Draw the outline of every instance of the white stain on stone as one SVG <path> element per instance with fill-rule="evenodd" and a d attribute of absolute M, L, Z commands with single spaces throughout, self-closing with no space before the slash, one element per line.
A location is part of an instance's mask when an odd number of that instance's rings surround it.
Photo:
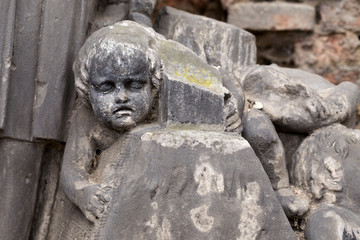
<path fill-rule="evenodd" d="M 165 217 L 164 216 L 161 227 L 160 226 L 157 230 L 156 237 L 157 235 L 157 240 L 170 240 L 172 239 L 171 232 L 171 225 L 169 220 Z"/>
<path fill-rule="evenodd" d="M 250 148 L 249 143 L 241 137 L 217 132 L 204 131 L 190 130 L 166 130 L 153 133 L 146 133 L 142 135 L 141 140 L 144 141 L 154 141 L 164 147 L 173 148 L 178 148 L 184 145 L 189 146 L 193 148 L 197 147 L 201 144 L 216 153 L 232 154 L 243 149 Z"/>
<path fill-rule="evenodd" d="M 152 228 L 153 229 L 157 228 L 158 226 L 158 214 L 156 211 L 155 213 L 151 218 L 149 221 L 145 222 L 145 225 Z M 158 205 L 157 202 L 153 202 L 152 201 L 151 206 L 154 210 L 157 210 L 158 209 Z"/>
<path fill-rule="evenodd" d="M 240 231 L 240 235 L 236 240 L 255 240 L 260 232 L 261 228 L 261 225 L 258 219 L 262 212 L 262 208 L 258 204 L 260 192 L 260 185 L 256 182 L 251 182 L 246 185 L 246 190 L 241 188 L 241 196 L 242 200 L 241 203 L 241 207 L 242 211 L 240 217 L 240 222 L 238 228 Z M 240 191 L 238 189 L 237 193 L 239 198 Z"/>
<path fill-rule="evenodd" d="M 145 225 L 152 228 L 153 229 L 157 227 L 158 225 L 158 218 L 156 214 L 154 214 L 149 221 L 145 222 Z"/>
<path fill-rule="evenodd" d="M 195 169 L 194 176 L 195 182 L 199 184 L 197 189 L 197 193 L 202 196 L 203 196 L 212 192 L 223 192 L 224 190 L 224 181 L 223 174 L 216 172 L 212 165 L 210 163 L 204 162 L 205 163 L 197 164 Z"/>
<path fill-rule="evenodd" d="M 206 232 L 210 231 L 212 227 L 214 222 L 214 218 L 210 216 L 208 216 L 208 211 L 209 205 L 203 205 L 199 207 L 191 210 L 190 211 L 191 219 L 192 219 L 195 226 L 198 230 L 202 232 Z"/>
<path fill-rule="evenodd" d="M 152 208 L 155 210 L 159 209 L 158 208 L 158 206 L 157 202 L 152 202 L 154 203 L 151 203 Z"/>

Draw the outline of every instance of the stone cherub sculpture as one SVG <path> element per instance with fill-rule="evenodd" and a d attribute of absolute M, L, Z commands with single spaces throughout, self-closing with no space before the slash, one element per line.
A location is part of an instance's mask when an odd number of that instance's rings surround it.
<path fill-rule="evenodd" d="M 109 200 L 109 187 L 91 183 L 88 178 L 89 171 L 96 167 L 96 156 L 111 145 L 123 132 L 148 119 L 160 85 L 160 64 L 158 59 L 151 49 L 141 49 L 134 45 L 128 44 L 114 44 L 114 40 L 108 37 L 99 41 L 99 32 L 94 37 L 88 40 L 87 44 L 80 53 L 74 65 L 76 76 L 76 85 L 79 95 L 94 112 L 96 121 L 85 105 L 81 106 L 78 112 L 85 112 L 89 119 L 78 119 L 79 113 L 75 115 L 72 121 L 75 135 L 69 135 L 70 145 L 74 144 L 79 147 L 73 151 L 69 158 L 64 159 L 63 169 L 65 190 L 70 199 L 78 205 L 88 219 L 92 221 L 99 217 L 104 210 L 104 206 Z M 91 137 L 86 141 L 82 141 L 83 136 L 90 133 Z M 94 39 L 98 42 L 90 41 Z"/>
<path fill-rule="evenodd" d="M 267 177 L 249 144 L 236 133 L 225 134 L 224 129 L 237 130 L 239 126 L 238 111 L 229 91 L 222 86 L 220 72 L 200 60 L 188 49 L 172 41 L 166 40 L 151 29 L 132 22 L 125 21 L 99 30 L 87 39 L 74 65 L 77 92 L 84 101 L 74 114 L 64 155 L 61 177 L 62 188 L 69 200 L 76 205 L 90 222 L 94 223 L 90 236 L 102 239 L 112 239 L 119 236 L 128 239 L 176 238 L 219 239 L 239 238 L 244 239 L 258 237 L 266 239 L 295 239 L 291 229 L 271 187 Z M 78 236 L 72 233 L 63 238 Z M 274 218 L 277 224 L 274 228 Z"/>

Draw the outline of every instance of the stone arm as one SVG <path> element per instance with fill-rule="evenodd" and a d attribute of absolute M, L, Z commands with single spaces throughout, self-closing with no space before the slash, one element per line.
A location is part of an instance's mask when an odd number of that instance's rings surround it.
<path fill-rule="evenodd" d="M 100 217 L 104 209 L 105 204 L 109 201 L 109 195 L 108 197 L 109 188 L 90 180 L 90 176 L 96 165 L 95 157 L 103 148 L 96 137 L 96 129 L 99 124 L 93 115 L 91 111 L 84 106 L 81 106 L 73 117 L 72 120 L 67 143 L 64 154 L 61 175 L 61 184 L 66 195 L 73 203 L 79 207 L 86 217 L 89 220 L 93 222 Z"/>

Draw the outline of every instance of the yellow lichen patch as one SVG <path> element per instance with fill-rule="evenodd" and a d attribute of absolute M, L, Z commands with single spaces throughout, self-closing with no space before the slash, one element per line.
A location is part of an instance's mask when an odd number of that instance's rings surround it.
<path fill-rule="evenodd" d="M 175 71 L 175 75 L 184 78 L 193 83 L 194 83 L 205 86 L 205 87 L 210 88 L 214 87 L 216 86 L 212 86 L 218 82 L 216 78 L 213 74 L 209 72 L 204 69 L 198 69 L 189 67 L 191 66 L 187 66 L 183 68 L 181 68 L 177 71 Z"/>

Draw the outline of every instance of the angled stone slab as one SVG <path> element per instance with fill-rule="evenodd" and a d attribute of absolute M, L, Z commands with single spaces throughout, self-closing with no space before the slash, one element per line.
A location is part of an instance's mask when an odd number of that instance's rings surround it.
<path fill-rule="evenodd" d="M 169 39 L 175 40 L 189 48 L 210 65 L 217 66 L 234 73 L 238 77 L 240 77 L 241 69 L 247 66 L 256 64 L 256 52 L 255 37 L 250 33 L 232 25 L 209 18 L 192 14 L 169 7 L 165 7 L 160 12 L 154 26 L 155 30 Z"/>

